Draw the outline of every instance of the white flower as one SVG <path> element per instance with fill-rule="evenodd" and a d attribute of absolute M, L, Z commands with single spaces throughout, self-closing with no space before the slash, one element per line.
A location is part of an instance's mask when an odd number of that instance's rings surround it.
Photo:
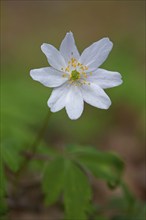
<path fill-rule="evenodd" d="M 70 119 L 74 120 L 79 118 L 83 112 L 84 106 L 84 101 L 89 104 L 95 107 L 103 109 L 108 109 L 111 104 L 111 102 L 109 98 L 103 89 L 114 87 L 120 85 L 122 82 L 120 73 L 106 70 L 99 68 L 100 65 L 105 61 L 109 54 L 112 48 L 113 44 L 108 38 L 104 38 L 94 43 L 83 51 L 81 55 L 79 53 L 76 47 L 73 35 L 71 32 L 67 33 L 60 46 L 59 51 L 51 45 L 46 43 L 42 44 L 41 49 L 46 56 L 51 67 L 47 67 L 38 69 L 34 69 L 30 71 L 30 74 L 33 79 L 39 82 L 48 87 L 54 88 L 50 97 L 47 103 L 50 108 L 52 112 L 57 112 L 65 107 L 67 113 Z"/>

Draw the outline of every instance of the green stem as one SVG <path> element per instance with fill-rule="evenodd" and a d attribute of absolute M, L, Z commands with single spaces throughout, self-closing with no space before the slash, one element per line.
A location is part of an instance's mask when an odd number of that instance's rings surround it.
<path fill-rule="evenodd" d="M 49 113 L 51 112 L 47 112 L 47 116 L 45 118 L 41 128 L 40 129 L 33 143 L 31 144 L 29 149 L 31 149 L 31 156 L 29 158 L 25 158 L 20 168 L 16 173 L 16 175 L 14 183 L 14 188 L 13 195 L 17 195 L 17 193 L 19 181 L 20 178 L 22 173 L 26 170 L 31 159 L 34 157 L 37 150 L 37 148 L 41 141 L 47 129 L 49 119 L 51 114 Z"/>
<path fill-rule="evenodd" d="M 51 115 L 50 112 L 48 112 L 46 117 L 45 118 L 44 122 L 36 138 L 32 144 L 30 148 L 32 153 L 35 154 L 36 151 L 38 146 L 40 143 L 47 129 L 48 123 L 49 120 Z"/>
<path fill-rule="evenodd" d="M 48 112 L 46 117 L 45 118 L 41 128 L 38 133 L 34 141 L 31 145 L 29 149 L 31 150 L 31 156 L 28 158 L 27 158 L 24 160 L 22 165 L 21 166 L 21 167 L 16 174 L 16 175 L 19 179 L 20 173 L 26 169 L 29 162 L 33 157 L 35 155 L 37 148 L 41 141 L 47 129 L 48 123 L 49 120 L 51 115 L 50 112 Z"/>

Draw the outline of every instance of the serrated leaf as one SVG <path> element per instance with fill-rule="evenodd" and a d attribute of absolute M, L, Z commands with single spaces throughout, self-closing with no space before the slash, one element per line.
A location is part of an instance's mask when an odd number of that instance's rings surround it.
<path fill-rule="evenodd" d="M 72 220 L 76 219 L 85 220 L 87 219 L 87 215 L 86 212 L 88 211 L 90 199 L 91 199 L 91 191 L 90 186 L 88 182 L 88 180 L 86 176 L 81 169 L 77 166 L 71 161 L 68 161 L 67 167 L 67 171 L 65 180 L 64 197 L 65 210 L 66 218 L 64 219 L 68 220 Z"/>
<path fill-rule="evenodd" d="M 80 162 L 82 166 L 83 166 L 87 169 L 91 171 L 90 172 L 97 177 L 105 180 L 110 183 L 113 188 L 119 182 L 121 174 L 123 170 L 123 163 L 120 158 L 116 155 L 112 153 L 99 151 L 92 147 L 86 147 L 76 146 L 72 146 L 70 150 L 69 148 L 70 153 L 74 155 L 76 160 Z"/>
<path fill-rule="evenodd" d="M 32 158 L 34 159 L 28 162 L 30 163 L 28 165 L 30 170 L 34 171 L 35 170 L 41 172 L 42 172 L 43 168 L 46 166 L 46 162 L 48 164 L 47 158 L 52 160 L 53 159 L 54 159 L 59 156 L 59 152 L 55 149 L 54 148 L 47 145 L 42 141 L 40 145 L 37 147 L 36 151 L 36 155 L 42 156 L 42 160 L 38 160 L 36 156 L 36 158 Z M 30 151 L 31 153 L 31 148 Z M 44 156 L 44 161 L 43 159 Z"/>
<path fill-rule="evenodd" d="M 45 155 L 47 155 L 52 158 L 53 158 L 60 155 L 58 151 L 54 148 L 52 146 L 48 146 L 48 144 L 43 143 L 41 144 L 37 147 L 36 152 L 37 153 Z"/>
<path fill-rule="evenodd" d="M 92 160 L 93 159 L 97 160 L 97 159 L 99 160 L 95 162 L 100 162 L 116 164 L 117 166 L 117 168 L 123 168 L 123 163 L 119 157 L 115 153 L 107 152 L 100 151 L 96 149 L 91 146 L 84 146 L 76 145 L 72 145 L 67 147 L 69 148 L 67 149 L 70 153 L 75 154 L 78 156 L 79 155 L 83 155 L 85 156 L 83 157 L 88 156 L 88 158 Z"/>
<path fill-rule="evenodd" d="M 44 173 L 43 182 L 43 190 L 45 194 L 46 198 L 45 197 L 46 204 L 52 204 L 56 202 L 63 188 L 64 181 L 65 169 L 64 159 L 62 158 L 56 158 L 56 159 L 49 162 Z"/>

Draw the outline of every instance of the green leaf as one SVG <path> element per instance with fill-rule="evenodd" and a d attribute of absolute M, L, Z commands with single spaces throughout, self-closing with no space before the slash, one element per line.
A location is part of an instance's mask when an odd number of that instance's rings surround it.
<path fill-rule="evenodd" d="M 41 172 L 41 174 L 43 169 L 44 171 L 44 169 L 48 163 L 48 162 L 47 158 L 52 160 L 59 156 L 59 152 L 53 147 L 49 146 L 44 142 L 42 141 L 38 147 L 37 147 L 36 151 L 36 155 L 37 155 L 41 157 L 42 155 L 42 160 L 38 160 L 37 156 L 35 159 L 35 157 L 31 160 L 30 160 L 28 165 L 30 170 L 34 172 L 34 171 Z M 30 151 L 31 153 L 31 148 Z M 44 161 L 43 159 L 44 156 Z"/>
<path fill-rule="evenodd" d="M 4 173 L 3 162 L 4 161 L 0 160 L 0 216 L 4 215 L 7 211 L 7 205 L 5 200 L 6 190 L 6 179 Z"/>
<path fill-rule="evenodd" d="M 2 141 L 6 141 L 11 139 L 11 141 L 15 140 L 15 141 L 20 143 L 21 148 L 25 147 L 25 149 L 33 142 L 36 129 L 42 125 L 42 120 L 48 111 L 48 107 L 44 108 L 45 100 L 44 104 L 40 98 L 40 102 L 36 93 L 45 97 L 45 92 L 47 98 L 49 92 L 42 88 L 39 89 L 37 86 L 33 85 L 33 81 L 29 80 L 30 78 L 28 74 L 24 74 L 20 78 L 20 73 L 16 76 L 14 72 L 12 78 L 6 74 L 3 74 L 1 86 L 1 100 L 2 98 L 1 106 L 1 119 L 0 123 L 1 129 L 1 137 Z M 13 70 L 11 68 L 11 74 Z"/>
<path fill-rule="evenodd" d="M 136 201 L 136 200 L 134 196 L 129 189 L 127 185 L 123 182 L 122 181 L 121 185 L 126 202 L 127 200 L 127 205 L 131 207 L 134 206 L 134 205 Z"/>
<path fill-rule="evenodd" d="M 17 146 L 15 145 L 16 146 L 12 146 L 14 145 L 8 142 L 3 142 L 1 146 L 2 159 L 7 166 L 14 172 L 18 171 L 19 168 L 21 163 L 22 159 L 19 154 L 19 150 Z"/>
<path fill-rule="evenodd" d="M 55 160 L 51 161 L 48 163 L 44 174 L 43 181 L 43 190 L 45 194 L 46 198 L 45 197 L 46 204 L 52 204 L 56 202 L 63 188 L 65 172 L 65 168 L 64 159 L 62 158 L 56 158 Z"/>
<path fill-rule="evenodd" d="M 113 153 L 99 151 L 92 147 L 70 146 L 68 150 L 82 166 L 86 169 L 90 170 L 91 173 L 97 177 L 107 181 L 110 185 L 114 187 L 119 183 L 120 179 L 123 169 L 124 166 L 123 163 L 119 157 Z"/>
<path fill-rule="evenodd" d="M 86 218 L 86 212 L 88 211 L 90 199 L 91 197 L 91 190 L 86 175 L 84 175 L 83 171 L 70 160 L 60 157 L 58 157 L 53 160 L 49 162 L 47 166 L 44 174 L 43 183 L 43 190 L 45 194 L 46 198 L 45 197 L 46 204 L 52 204 L 56 202 L 62 192 L 64 192 L 64 202 L 66 213 L 66 219 L 73 219 L 73 220 L 78 217 L 81 220 L 87 219 Z"/>
<path fill-rule="evenodd" d="M 87 219 L 87 215 L 86 212 L 88 211 L 90 199 L 91 199 L 91 191 L 89 183 L 87 178 L 86 175 L 84 175 L 83 171 L 71 161 L 68 161 L 67 164 L 67 171 L 65 180 L 64 197 L 65 211 L 66 217 L 65 219 L 69 220 L 73 220 L 78 219 L 83 220 Z"/>
<path fill-rule="evenodd" d="M 4 196 L 5 192 L 5 178 L 4 173 L 3 162 L 0 157 L 0 197 Z"/>

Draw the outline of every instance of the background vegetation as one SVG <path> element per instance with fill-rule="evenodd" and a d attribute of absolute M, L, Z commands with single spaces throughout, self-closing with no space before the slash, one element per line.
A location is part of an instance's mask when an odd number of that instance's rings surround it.
<path fill-rule="evenodd" d="M 6 201 L 9 207 L 8 218 L 12 220 L 20 219 L 35 220 L 43 219 L 58 220 L 63 218 L 63 209 L 61 201 L 49 207 L 44 205 L 44 195 L 40 188 L 41 182 L 42 162 L 42 158 L 37 162 L 31 158 L 31 154 L 36 134 L 40 129 L 45 118 L 49 111 L 47 103 L 51 90 L 32 80 L 29 75 L 30 69 L 44 67 L 48 65 L 47 60 L 39 48 L 42 43 L 50 43 L 58 48 L 66 33 L 71 30 L 74 34 L 78 48 L 80 52 L 93 42 L 107 36 L 113 41 L 114 45 L 113 49 L 109 57 L 102 67 L 106 69 L 121 72 L 124 82 L 120 87 L 106 90 L 112 101 L 112 105 L 108 111 L 100 110 L 86 105 L 84 113 L 80 119 L 76 121 L 71 121 L 67 116 L 64 110 L 60 112 L 50 115 L 48 126 L 37 150 L 38 154 L 54 155 L 54 150 L 64 152 L 65 146 L 74 145 L 82 145 L 93 146 L 100 151 L 112 151 L 120 155 L 125 164 L 125 168 L 123 178 L 131 192 L 130 196 L 136 205 L 128 210 L 128 205 L 132 201 L 127 199 L 126 189 L 125 192 L 126 200 L 120 187 L 112 192 L 103 181 L 91 178 L 91 183 L 93 190 L 93 195 L 94 207 L 92 207 L 92 212 L 95 216 L 90 219 L 95 219 L 97 212 L 102 218 L 113 219 L 136 219 L 143 220 L 143 206 L 145 199 L 146 184 L 145 169 L 144 126 L 144 79 L 145 59 L 144 55 L 145 41 L 145 22 L 144 1 L 34 1 L 2 1 L 1 6 L 1 38 L 2 42 L 1 71 L 1 140 L 3 163 L 5 174 L 1 173 L 1 181 L 3 188 L 1 195 L 6 192 Z M 25 168 L 18 172 L 23 161 L 27 161 Z"/>

